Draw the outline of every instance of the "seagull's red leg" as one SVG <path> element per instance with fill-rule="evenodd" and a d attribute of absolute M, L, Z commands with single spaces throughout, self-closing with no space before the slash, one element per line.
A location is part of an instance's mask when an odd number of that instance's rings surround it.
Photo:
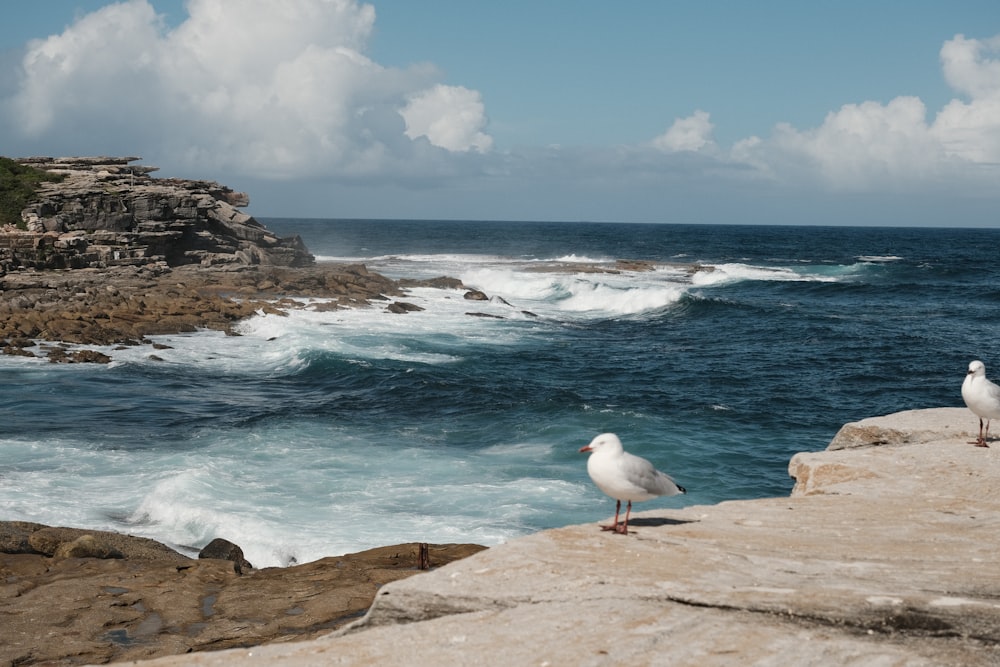
<path fill-rule="evenodd" d="M 980 442 L 976 444 L 981 447 L 990 447 L 987 443 L 988 435 L 990 424 L 990 419 L 988 418 L 986 422 L 985 434 L 981 436 Z"/>
<path fill-rule="evenodd" d="M 979 423 L 980 430 L 979 435 L 976 441 L 970 441 L 969 444 L 973 444 L 977 446 L 983 447 L 987 446 L 986 443 L 983 432 L 983 420 L 980 416 Z"/>
<path fill-rule="evenodd" d="M 618 521 L 620 510 L 620 500 L 616 500 L 616 512 L 614 522 L 612 525 L 606 526 L 601 526 L 602 530 L 612 530 L 619 533 Z"/>
<path fill-rule="evenodd" d="M 629 500 L 627 504 L 627 510 L 624 524 L 621 530 L 615 531 L 625 535 L 629 534 L 628 533 L 628 524 L 630 515 L 631 507 L 631 500 Z"/>

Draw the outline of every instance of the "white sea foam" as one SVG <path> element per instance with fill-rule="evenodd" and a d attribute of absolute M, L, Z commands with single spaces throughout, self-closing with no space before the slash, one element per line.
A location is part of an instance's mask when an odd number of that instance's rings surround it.
<path fill-rule="evenodd" d="M 855 258 L 862 262 L 875 263 L 893 262 L 902 260 L 904 258 L 893 255 L 877 256 L 879 255 L 865 255 L 863 256 L 859 256 Z"/>
<path fill-rule="evenodd" d="M 117 531 L 159 540 L 191 555 L 216 536 L 239 543 L 247 558 L 257 567 L 278 566 L 405 541 L 466 542 L 494 545 L 530 531 L 531 515 L 597 501 L 576 468 L 553 468 L 544 445 L 501 444 L 485 452 L 340 431 L 329 424 L 317 423 L 238 433 L 227 431 L 203 433 L 198 448 L 183 452 L 160 449 L 121 451 L 76 445 L 70 441 L 24 442 L 0 440 L 7 462 L 0 474 L 0 510 L 7 519 Z"/>
<path fill-rule="evenodd" d="M 612 261 L 610 258 L 595 258 L 587 256 L 580 256 L 575 254 L 571 254 L 554 258 L 550 260 L 538 260 L 544 262 L 570 263 L 573 264 L 595 264 L 606 263 Z"/>
<path fill-rule="evenodd" d="M 714 265 L 708 270 L 697 271 L 692 276 L 693 284 L 705 287 L 744 281 L 810 281 L 831 282 L 839 279 L 834 276 L 824 275 L 820 273 L 811 273 L 805 270 L 795 271 L 786 267 L 771 267 L 755 266 L 742 263 L 724 263 Z"/>

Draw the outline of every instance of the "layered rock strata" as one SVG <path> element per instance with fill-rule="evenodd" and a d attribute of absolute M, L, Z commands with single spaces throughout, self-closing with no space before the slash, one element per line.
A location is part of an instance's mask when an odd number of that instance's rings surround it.
<path fill-rule="evenodd" d="M 251 216 L 238 209 L 249 204 L 248 196 L 211 181 L 155 178 L 149 175 L 157 168 L 130 164 L 141 158 L 130 157 L 64 158 L 39 157 L 16 159 L 19 163 L 63 175 L 63 181 L 40 183 L 36 200 L 22 212 L 23 228 L 0 229 L 0 272 L 22 268 L 53 269 L 156 265 L 243 266 L 252 265 L 309 266 L 315 261 L 299 237 L 279 238 Z"/>
<path fill-rule="evenodd" d="M 545 531 L 501 545 L 431 572 L 382 587 L 368 615 L 333 636 L 317 640 L 154 660 L 147 667 L 264 664 L 291 667 L 320 664 L 551 665 L 1000 665 L 1000 441 L 987 450 L 969 445 L 979 423 L 967 409 L 946 408 L 908 412 L 847 425 L 825 452 L 796 454 L 789 467 L 797 482 L 792 496 L 635 513 L 629 537 L 600 531 L 596 523 Z"/>

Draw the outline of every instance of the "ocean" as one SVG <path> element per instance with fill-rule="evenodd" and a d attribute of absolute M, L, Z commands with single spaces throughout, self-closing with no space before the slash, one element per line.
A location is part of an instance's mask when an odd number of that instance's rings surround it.
<path fill-rule="evenodd" d="M 463 290 L 417 288 L 401 299 L 424 310 L 392 314 L 383 305 L 334 312 L 306 309 L 245 320 L 236 338 L 212 332 L 156 337 L 167 349 L 103 349 L 114 360 L 108 365 L 62 365 L 0 354 L 0 519 L 118 531 L 153 538 L 191 554 L 216 536 L 238 543 L 255 567 L 279 566 L 401 542 L 473 542 L 490 546 L 546 528 L 609 520 L 615 505 L 590 482 L 581 448 L 600 432 L 617 432 L 628 450 L 649 459 L 687 488 L 688 494 L 636 504 L 637 511 L 789 494 L 787 463 L 795 452 L 823 450 L 843 423 L 902 410 L 963 405 L 959 391 L 969 361 L 978 358 L 1000 376 L 1000 350 L 995 347 L 1000 301 L 1000 270 L 996 261 L 1000 230 L 779 226 L 278 219 L 260 220 L 279 235 L 299 234 L 319 261 L 360 262 L 390 278 L 456 277 L 491 299 L 466 301 Z"/>

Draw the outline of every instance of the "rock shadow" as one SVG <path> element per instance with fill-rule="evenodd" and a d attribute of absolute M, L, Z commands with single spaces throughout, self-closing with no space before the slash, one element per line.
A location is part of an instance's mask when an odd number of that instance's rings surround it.
<path fill-rule="evenodd" d="M 629 527 L 656 527 L 680 525 L 699 522 L 696 520 L 683 520 L 660 517 L 652 517 L 648 518 L 631 518 L 629 521 Z"/>

